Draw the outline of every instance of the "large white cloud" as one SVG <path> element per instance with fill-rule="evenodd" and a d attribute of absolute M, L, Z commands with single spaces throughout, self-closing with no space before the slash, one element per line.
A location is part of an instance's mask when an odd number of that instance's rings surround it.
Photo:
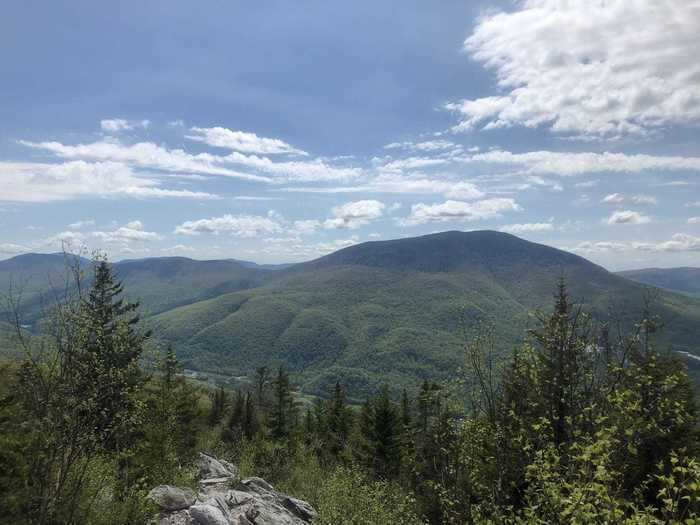
<path fill-rule="evenodd" d="M 422 203 L 413 205 L 409 217 L 403 220 L 404 224 L 414 225 L 435 222 L 461 222 L 497 218 L 504 212 L 521 210 L 520 206 L 511 198 L 494 198 L 471 202 L 448 200 L 443 203 L 430 205 Z"/>
<path fill-rule="evenodd" d="M 363 200 L 359 201 L 351 202 L 332 208 L 332 212 L 334 217 L 324 222 L 324 227 L 328 229 L 354 229 L 366 225 L 382 216 L 386 207 L 384 203 L 374 200 Z"/>
<path fill-rule="evenodd" d="M 194 127 L 190 129 L 191 134 L 186 137 L 192 140 L 202 142 L 208 145 L 218 147 L 225 148 L 240 152 L 266 155 L 273 154 L 285 154 L 308 155 L 306 152 L 295 148 L 283 141 L 279 139 L 260 137 L 254 133 L 233 130 L 222 127 L 204 128 Z"/>
<path fill-rule="evenodd" d="M 700 63 L 697 59 L 700 48 L 700 2 L 696 0 L 605 0 L 593 2 L 586 0 L 520 0 L 515 11 L 491 13 L 481 18 L 464 46 L 472 57 L 496 73 L 501 94 L 449 104 L 448 108 L 458 112 L 463 118 L 457 129 L 470 129 L 480 125 L 490 128 L 518 125 L 531 127 L 548 126 L 555 132 L 584 138 L 617 137 L 631 134 L 641 136 L 670 125 L 700 123 Z"/>
<path fill-rule="evenodd" d="M 150 142 L 142 142 L 129 145 L 116 141 L 100 141 L 87 144 L 67 145 L 54 141 L 40 142 L 20 141 L 20 143 L 29 147 L 46 150 L 66 159 L 81 159 L 117 162 L 129 165 L 133 167 L 153 169 L 172 172 L 225 176 L 262 182 L 269 182 L 269 178 L 233 170 L 220 165 L 220 157 L 206 153 L 196 154 L 190 154 L 180 149 L 168 149 Z"/>
<path fill-rule="evenodd" d="M 80 160 L 54 164 L 0 162 L 0 201 L 43 202 L 65 200 L 85 196 L 129 196 L 138 198 L 163 197 L 205 199 L 217 199 L 217 196 L 209 193 L 186 190 L 176 190 L 161 188 L 158 180 L 135 172 L 125 164 L 117 162 L 88 162 Z"/>

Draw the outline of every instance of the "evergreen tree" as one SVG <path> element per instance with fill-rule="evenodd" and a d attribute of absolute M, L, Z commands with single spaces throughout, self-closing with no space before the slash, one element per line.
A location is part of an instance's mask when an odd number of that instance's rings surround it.
<path fill-rule="evenodd" d="M 271 436 L 276 439 L 282 439 L 288 437 L 295 419 L 295 409 L 289 376 L 283 367 L 280 367 L 273 383 L 273 403 L 269 421 Z"/>
<path fill-rule="evenodd" d="M 230 442 L 237 442 L 242 436 L 245 423 L 246 413 L 246 402 L 248 396 L 244 396 L 240 390 L 238 390 L 235 396 L 232 409 L 230 413 L 225 427 L 222 432 L 222 440 Z"/>
<path fill-rule="evenodd" d="M 399 471 L 401 455 L 401 424 L 399 412 L 389 396 L 388 388 L 384 387 L 371 403 L 364 408 L 361 414 L 361 428 L 366 444 L 366 460 L 374 472 L 379 478 L 384 479 L 395 477 Z"/>
<path fill-rule="evenodd" d="M 220 422 L 223 417 L 227 400 L 227 395 L 222 385 L 212 394 L 212 403 L 208 419 L 210 426 L 214 426 Z"/>
<path fill-rule="evenodd" d="M 331 399 L 328 404 L 326 428 L 328 433 L 329 451 L 332 456 L 337 458 L 346 447 L 352 423 L 351 414 L 346 404 L 344 393 L 339 382 L 336 382 Z"/>

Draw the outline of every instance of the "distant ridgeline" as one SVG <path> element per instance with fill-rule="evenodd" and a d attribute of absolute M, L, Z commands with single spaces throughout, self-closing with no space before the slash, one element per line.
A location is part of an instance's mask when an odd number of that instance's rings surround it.
<path fill-rule="evenodd" d="M 116 274 L 122 279 L 128 298 L 141 300 L 142 314 L 158 340 L 173 344 L 185 368 L 234 376 L 249 375 L 260 365 L 285 365 L 302 391 L 309 393 L 327 392 L 340 379 L 351 396 L 361 398 L 384 384 L 412 389 L 424 379 L 453 378 L 455 370 L 463 364 L 464 342 L 484 323 L 494 327 L 502 356 L 508 356 L 516 344 L 522 344 L 531 313 L 538 308 L 550 308 L 557 278 L 565 277 L 572 300 L 582 302 L 595 318 L 630 326 L 641 317 L 649 287 L 625 278 L 683 292 L 680 276 L 671 285 L 627 273 L 618 276 L 576 255 L 498 232 L 481 231 L 473 232 L 447 232 L 412 238 L 359 244 L 306 263 L 268 267 L 233 260 L 199 261 L 179 257 L 153 258 L 114 263 Z M 49 281 L 54 292 L 61 287 L 65 261 L 62 255 L 27 254 L 0 262 L 0 290 L 21 290 L 24 307 L 23 324 L 34 330 L 51 298 Z M 700 362 L 691 356 L 700 355 L 700 298 L 660 289 L 651 307 L 665 323 L 656 343 L 662 348 L 670 348 L 697 370 Z M 698 282 L 684 285 L 691 294 Z"/>

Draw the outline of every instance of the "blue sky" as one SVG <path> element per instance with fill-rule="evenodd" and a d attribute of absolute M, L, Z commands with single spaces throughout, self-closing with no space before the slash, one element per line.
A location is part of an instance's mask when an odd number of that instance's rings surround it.
<path fill-rule="evenodd" d="M 578 253 L 612 269 L 652 266 L 700 265 L 700 79 L 699 0 L 607 0 L 603 2 L 536 0 L 513 2 L 262 2 L 204 1 L 37 2 L 9 0 L 0 19 L 0 258 L 28 251 L 57 252 L 63 243 L 106 251 L 115 259 L 171 255 L 205 258 L 233 257 L 263 262 L 303 261 L 358 242 L 418 235 L 448 229 L 496 229 Z"/>

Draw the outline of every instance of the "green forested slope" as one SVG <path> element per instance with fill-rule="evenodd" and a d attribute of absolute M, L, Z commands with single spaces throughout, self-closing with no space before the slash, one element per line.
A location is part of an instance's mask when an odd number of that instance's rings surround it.
<path fill-rule="evenodd" d="M 352 394 L 367 393 L 383 382 L 396 385 L 413 384 L 420 379 L 447 377 L 462 363 L 461 351 L 466 337 L 482 320 L 494 325 L 502 348 L 518 344 L 531 312 L 542 305 L 548 305 L 557 279 L 563 275 L 569 283 L 572 297 L 586 303 L 588 309 L 602 320 L 613 309 L 621 322 L 629 327 L 641 313 L 646 288 L 613 274 L 577 256 L 496 232 L 448 232 L 412 239 L 366 243 L 281 272 L 264 286 L 177 308 L 153 317 L 150 322 L 155 332 L 174 344 L 189 367 L 245 374 L 264 364 L 283 364 L 294 371 L 303 389 L 309 392 L 327 391 L 329 384 L 342 377 Z M 667 329 L 660 339 L 663 344 L 672 342 L 675 348 L 693 352 L 700 333 L 700 302 L 676 294 L 661 293 L 654 307 L 667 322 Z"/>

